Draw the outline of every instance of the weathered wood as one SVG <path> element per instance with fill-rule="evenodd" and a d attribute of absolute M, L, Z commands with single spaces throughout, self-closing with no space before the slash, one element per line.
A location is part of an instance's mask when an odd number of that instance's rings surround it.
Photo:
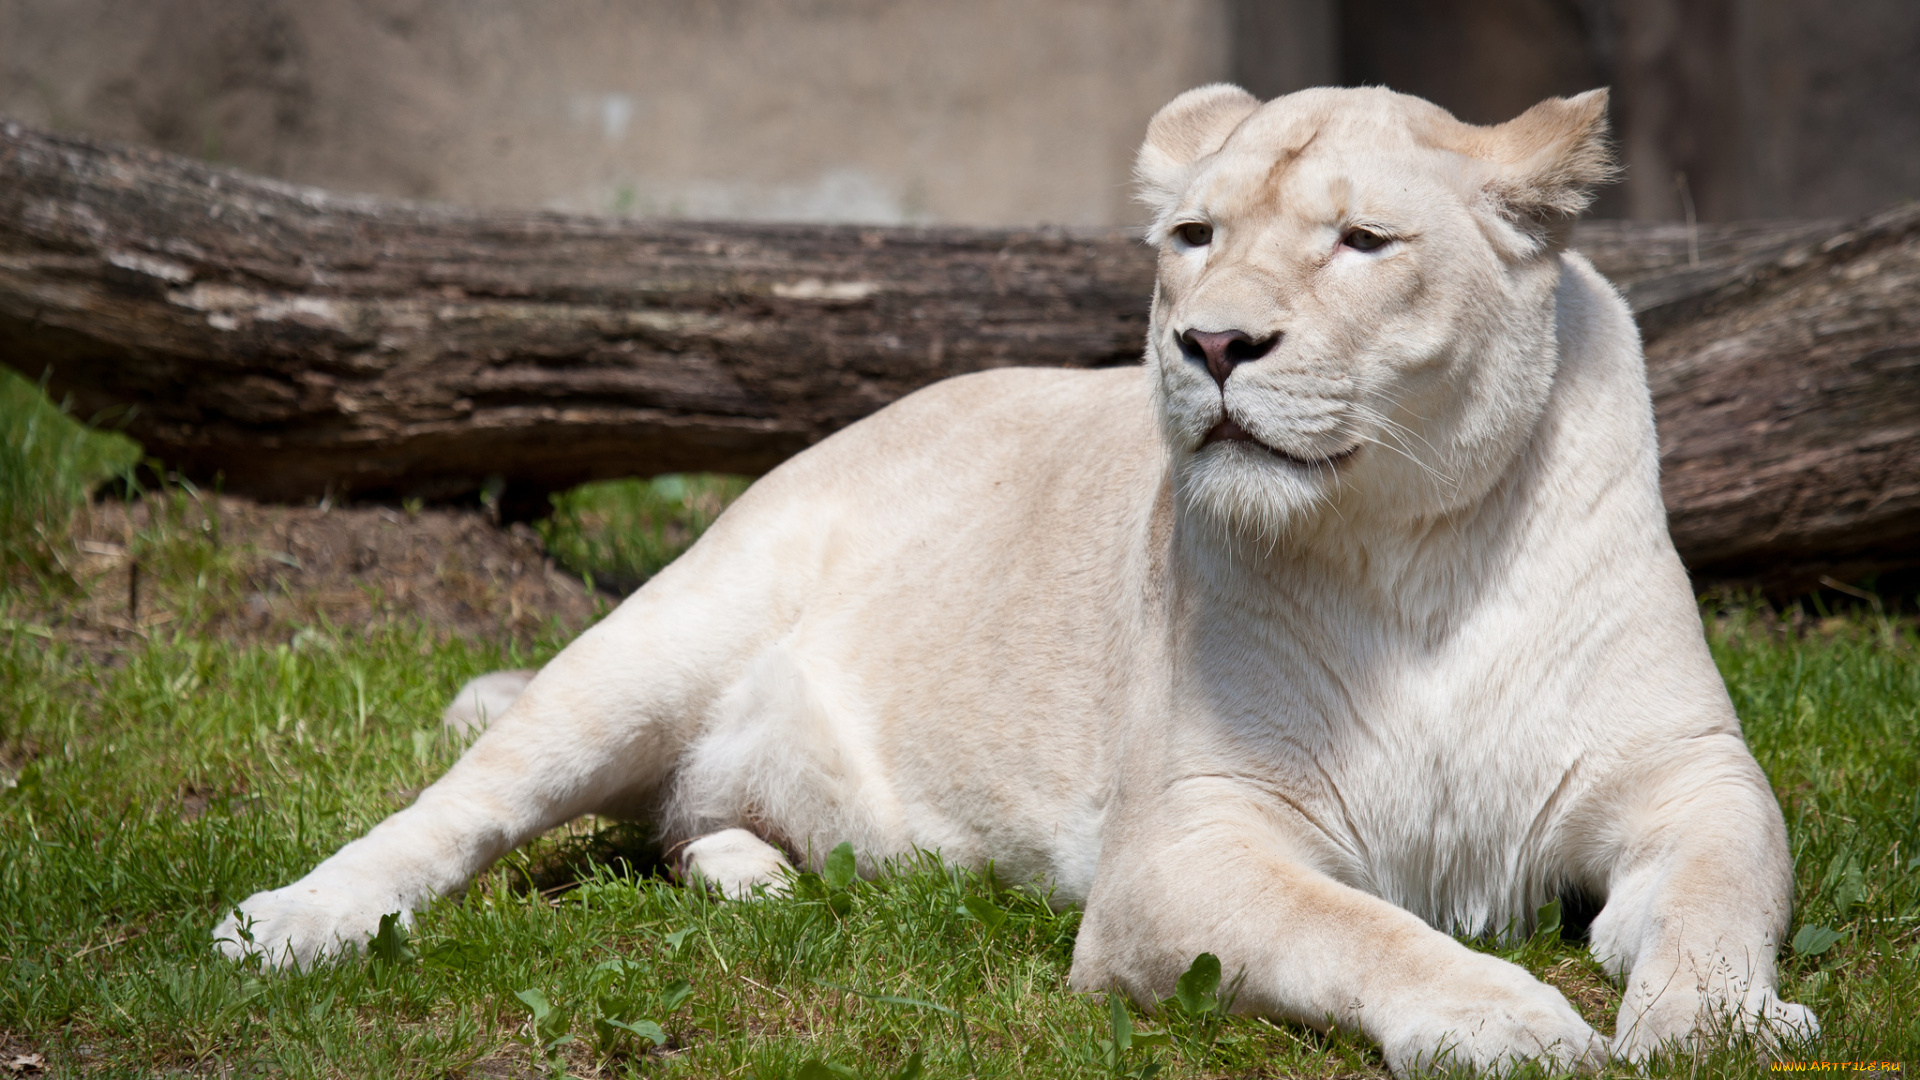
<path fill-rule="evenodd" d="M 601 477 L 696 469 L 756 473 L 917 387 L 953 374 L 1013 364 L 1086 365 L 1133 362 L 1143 342 L 1150 267 L 1118 234 L 697 224 L 483 211 L 338 197 L 247 177 L 182 159 L 7 127 L 0 129 L 0 356 L 74 400 L 83 416 L 114 409 L 150 452 L 192 476 L 223 475 L 227 491 L 285 500 L 337 496 L 449 498 L 476 491 L 492 476 L 527 497 Z"/>
<path fill-rule="evenodd" d="M 1872 572 L 1920 566 L 1920 204 L 1909 204 L 1843 229 L 1827 229 L 1766 259 L 1755 259 L 1642 317 L 1662 446 L 1662 484 L 1674 538 L 1697 578 L 1757 582 L 1780 594 L 1811 588 L 1824 576 L 1844 581 Z"/>
<path fill-rule="evenodd" d="M 537 510 L 546 492 L 598 477 L 693 469 L 757 472 L 915 388 L 948 375 L 1009 364 L 1096 366 L 1136 361 L 1144 334 L 1152 254 L 1120 231 L 910 229 L 661 222 L 477 210 L 342 197 L 240 175 L 186 160 L 0 125 L 0 359 L 72 397 L 81 413 L 111 415 L 172 467 L 258 497 L 456 498 L 503 481 L 510 512 Z M 1624 289 L 1646 333 L 1675 538 L 1698 576 L 1798 589 L 1818 578 L 1920 564 L 1920 292 L 1920 230 L 1912 207 L 1857 224 L 1799 222 L 1699 227 L 1588 222 L 1574 242 Z"/>

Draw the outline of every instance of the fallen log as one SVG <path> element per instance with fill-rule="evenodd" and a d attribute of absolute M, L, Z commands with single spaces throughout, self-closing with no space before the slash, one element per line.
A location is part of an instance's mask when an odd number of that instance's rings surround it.
<path fill-rule="evenodd" d="M 108 147 L 11 126 L 0 129 L 0 355 L 89 414 L 113 411 L 150 452 L 194 478 L 223 474 L 226 490 L 269 499 L 463 497 L 498 477 L 510 505 L 544 507 L 544 494 L 591 479 L 689 469 L 757 473 L 917 387 L 950 375 L 1001 365 L 1128 363 L 1137 357 L 1145 330 L 1146 264 L 1116 235 L 722 225 L 483 211 L 331 196 L 145 151 Z"/>
<path fill-rule="evenodd" d="M 1122 231 L 930 229 L 666 222 L 456 208 L 326 194 L 170 156 L 0 124 L 0 360 L 125 429 L 175 470 L 263 499 L 460 499 L 494 484 L 508 517 L 540 513 L 546 494 L 590 479 L 691 469 L 756 473 L 921 385 L 951 375 L 1003 365 L 1101 366 L 1136 362 L 1145 331 L 1152 255 Z M 1698 576 L 1786 588 L 1920 563 L 1919 216 L 1911 206 L 1851 226 L 1828 221 L 1705 227 L 1585 223 L 1575 243 L 1625 290 L 1647 337 L 1675 537 Z"/>
<path fill-rule="evenodd" d="M 1695 579 L 1759 584 L 1778 595 L 1920 565 L 1920 203 L 1910 203 L 1856 223 L 1810 229 L 1709 272 L 1694 267 L 1646 282 L 1668 291 L 1639 311 L 1661 442 L 1662 486 L 1673 536 Z"/>

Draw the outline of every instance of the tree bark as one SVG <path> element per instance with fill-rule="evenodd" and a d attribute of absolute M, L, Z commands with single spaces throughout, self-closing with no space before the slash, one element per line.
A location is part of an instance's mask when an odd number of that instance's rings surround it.
<path fill-rule="evenodd" d="M 1152 286 L 1152 253 L 1121 231 L 929 229 L 662 222 L 454 208 L 328 195 L 146 151 L 109 146 L 0 125 L 0 360 L 73 399 L 79 413 L 118 423 L 173 469 L 258 498 L 456 499 L 499 484 L 508 515 L 539 512 L 546 493 L 591 479 L 688 469 L 756 473 L 914 389 L 949 375 L 1007 365 L 1104 366 L 1138 361 Z M 1920 217 L 1911 206 L 1850 227 L 1832 221 L 1723 226 L 1583 224 L 1574 242 L 1624 289 L 1646 334 L 1676 543 L 1702 579 L 1760 582 L 1774 589 L 1920 563 Z"/>
<path fill-rule="evenodd" d="M 462 497 L 497 476 L 525 501 L 595 478 L 685 470 L 757 473 L 912 390 L 949 375 L 1014 364 L 1083 366 L 1134 362 L 1144 340 L 1151 265 L 1117 233 L 701 224 L 485 211 L 341 197 L 244 176 L 182 159 L 8 127 L 0 130 L 0 357 L 73 399 L 80 414 L 107 413 L 168 464 L 195 478 L 223 475 L 226 490 L 269 499 Z"/>
<path fill-rule="evenodd" d="M 1777 595 L 1920 565 L 1920 204 L 1911 203 L 1851 225 L 1828 227 L 1714 269 L 1677 272 L 1667 278 L 1660 299 L 1640 312 L 1662 449 L 1662 484 L 1673 536 L 1696 579 L 1758 583 Z"/>

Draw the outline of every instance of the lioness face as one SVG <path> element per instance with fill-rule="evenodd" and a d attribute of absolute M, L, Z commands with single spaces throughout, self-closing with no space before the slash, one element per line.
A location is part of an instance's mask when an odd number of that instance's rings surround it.
<path fill-rule="evenodd" d="M 1554 366 L 1552 229 L 1526 200 L 1529 162 L 1514 163 L 1514 129 L 1535 113 L 1498 128 L 1472 128 L 1421 100 L 1378 89 L 1317 89 L 1260 104 L 1233 88 L 1207 87 L 1179 98 L 1154 119 L 1138 170 L 1156 217 L 1148 238 L 1160 251 L 1148 360 L 1157 370 L 1159 416 L 1185 500 L 1237 529 L 1275 538 L 1318 513 L 1350 522 L 1355 514 L 1408 520 L 1434 517 L 1479 500 L 1521 448 L 1545 404 Z M 1597 116 L 1597 110 L 1576 110 L 1571 129 Z M 1540 143 L 1538 122 L 1522 135 Z"/>

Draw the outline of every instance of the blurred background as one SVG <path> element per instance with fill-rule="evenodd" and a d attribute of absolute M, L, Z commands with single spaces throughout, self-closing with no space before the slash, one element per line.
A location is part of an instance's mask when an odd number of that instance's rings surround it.
<path fill-rule="evenodd" d="M 1233 80 L 1264 97 L 1318 84 L 1382 84 L 1426 97 L 1477 123 L 1506 119 L 1540 98 L 1610 84 L 1626 178 L 1596 208 L 1601 217 L 1704 220 L 1857 215 L 1920 193 L 1920 3 L 1908 0 L 756 0 L 0 0 L 0 114 L 47 128 L 145 144 L 327 189 L 471 204 L 681 217 L 994 225 L 1129 225 L 1139 219 L 1127 189 L 1131 157 L 1151 112 L 1181 90 L 1214 80 Z"/>

